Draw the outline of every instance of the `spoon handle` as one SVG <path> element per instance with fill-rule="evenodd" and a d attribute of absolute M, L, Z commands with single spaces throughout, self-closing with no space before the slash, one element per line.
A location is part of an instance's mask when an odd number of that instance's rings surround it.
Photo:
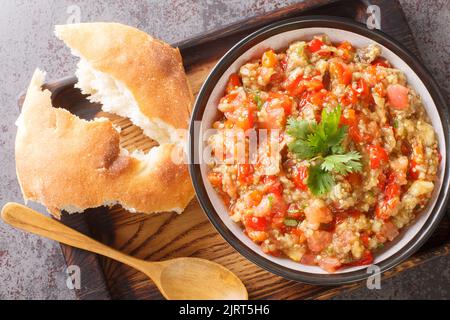
<path fill-rule="evenodd" d="M 144 262 L 126 255 L 84 235 L 68 227 L 57 221 L 47 217 L 25 206 L 15 203 L 8 203 L 3 207 L 1 214 L 2 219 L 8 224 L 19 229 L 38 235 L 78 248 L 82 249 L 102 255 L 118 261 L 142 271 Z"/>

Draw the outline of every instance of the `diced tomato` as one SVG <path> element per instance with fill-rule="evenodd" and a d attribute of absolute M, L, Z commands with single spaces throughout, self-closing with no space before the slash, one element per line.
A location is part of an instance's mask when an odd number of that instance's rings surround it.
<path fill-rule="evenodd" d="M 343 125 L 353 126 L 357 124 L 356 121 L 356 114 L 355 110 L 351 109 L 349 109 L 341 116 L 340 123 Z"/>
<path fill-rule="evenodd" d="M 235 73 L 234 73 L 230 75 L 228 83 L 226 87 L 226 93 L 228 94 L 232 92 L 233 90 L 242 85 L 239 75 Z"/>
<path fill-rule="evenodd" d="M 283 128 L 286 123 L 286 115 L 285 110 L 281 107 L 273 108 L 275 107 L 269 107 L 271 108 L 266 108 L 259 114 L 258 121 L 258 127 L 261 129 L 279 129 Z"/>
<path fill-rule="evenodd" d="M 387 93 L 388 101 L 391 107 L 395 109 L 402 110 L 407 109 L 409 104 L 409 101 L 408 96 L 409 90 L 408 88 L 398 84 L 394 84 L 396 85 L 390 85 L 387 89 Z"/>
<path fill-rule="evenodd" d="M 248 228 L 252 230 L 259 231 L 265 231 L 268 225 L 268 220 L 264 217 L 258 217 L 251 215 L 246 215 L 244 218 L 244 225 Z"/>
<path fill-rule="evenodd" d="M 333 235 L 333 233 L 325 231 L 319 230 L 318 231 L 314 231 L 311 236 L 307 237 L 307 241 L 308 247 L 312 252 L 317 253 L 321 252 L 324 249 L 331 243 Z"/>
<path fill-rule="evenodd" d="M 338 61 L 331 61 L 329 65 L 329 69 L 330 73 L 333 77 L 334 78 L 339 80 L 337 81 L 341 84 L 347 85 L 351 83 L 352 79 L 352 72 L 348 66 Z"/>
<path fill-rule="evenodd" d="M 353 84 L 353 88 L 355 91 L 358 97 L 362 98 L 366 98 L 369 96 L 370 92 L 369 88 L 365 80 L 361 79 L 359 79 L 358 82 L 354 83 Z"/>
<path fill-rule="evenodd" d="M 255 123 L 255 117 L 256 119 L 255 113 L 256 111 L 254 107 L 250 106 L 246 107 L 242 107 L 237 109 L 232 112 L 225 112 L 225 116 L 231 121 L 238 127 L 241 129 L 246 130 L 253 128 L 253 127 Z"/>
<path fill-rule="evenodd" d="M 331 211 L 326 205 L 322 204 L 320 204 L 312 203 L 311 205 L 307 207 L 304 211 L 306 216 L 306 219 L 309 223 L 314 224 L 325 224 L 329 223 L 333 220 L 333 216 Z"/>
<path fill-rule="evenodd" d="M 381 57 L 379 57 L 375 59 L 372 63 L 373 66 L 379 66 L 383 67 L 390 68 L 389 62 L 385 59 Z"/>
<path fill-rule="evenodd" d="M 385 243 L 386 240 L 393 241 L 399 234 L 398 228 L 391 222 L 391 221 L 387 220 L 387 222 L 386 220 L 381 228 L 378 239 Z"/>
<path fill-rule="evenodd" d="M 319 266 L 326 271 L 330 273 L 334 273 L 341 268 L 342 264 L 341 263 L 337 258 L 329 257 L 323 257 L 323 258 L 319 260 Z"/>
<path fill-rule="evenodd" d="M 236 93 L 232 93 L 221 99 L 219 107 L 220 111 L 224 112 L 226 118 L 234 124 L 243 130 L 247 130 L 254 127 L 256 116 L 256 106 L 253 102 L 249 102 L 246 97 Z"/>
<path fill-rule="evenodd" d="M 251 107 L 249 107 L 243 111 L 241 116 L 238 120 L 236 124 L 237 124 L 237 126 L 244 130 L 247 130 L 253 128 L 255 123 L 255 117 L 256 119 L 255 112 L 255 108 Z"/>
<path fill-rule="evenodd" d="M 358 143 L 368 141 L 366 140 L 370 140 L 370 137 L 363 135 L 362 135 L 357 126 L 351 126 L 349 129 L 349 134 L 352 140 Z"/>
<path fill-rule="evenodd" d="M 311 253 L 308 253 L 304 254 L 301 260 L 301 263 L 305 265 L 313 266 L 317 265 L 316 260 L 316 255 Z"/>
<path fill-rule="evenodd" d="M 370 133 L 365 133 L 361 132 L 359 126 L 360 122 L 362 122 L 367 125 L 368 121 L 366 117 L 365 116 L 360 114 L 361 115 L 355 115 L 355 119 L 354 122 L 347 124 L 350 126 L 349 129 L 349 135 L 354 142 L 358 143 L 367 142 L 365 143 L 372 142 L 373 138 Z"/>
<path fill-rule="evenodd" d="M 220 100 L 219 109 L 221 111 L 225 113 L 225 112 L 229 112 L 235 108 L 241 101 L 240 102 L 237 98 L 239 97 L 238 93 L 234 92 L 235 93 L 230 93 L 228 94 Z"/>
<path fill-rule="evenodd" d="M 267 108 L 270 109 L 283 108 L 286 116 L 288 116 L 292 113 L 293 105 L 293 100 L 288 96 L 279 92 L 271 92 L 269 96 Z"/>
<path fill-rule="evenodd" d="M 252 183 L 253 181 L 254 166 L 251 164 L 238 164 L 238 180 L 241 185 L 246 185 Z"/>
<path fill-rule="evenodd" d="M 324 98 L 326 94 L 326 92 L 322 92 L 325 90 L 321 90 L 321 91 L 309 93 L 307 98 L 305 99 L 314 105 L 318 106 L 322 106 L 324 102 Z"/>
<path fill-rule="evenodd" d="M 399 184 L 395 181 L 392 181 L 387 184 L 385 191 L 385 196 L 387 199 L 391 199 L 400 195 L 401 191 Z"/>
<path fill-rule="evenodd" d="M 377 218 L 384 220 L 388 219 L 394 214 L 392 214 L 399 203 L 399 199 L 397 198 L 392 198 L 394 199 L 385 200 L 379 204 L 377 205 L 375 213 Z"/>
<path fill-rule="evenodd" d="M 387 162 L 388 160 L 388 155 L 385 149 L 380 146 L 376 145 L 372 145 L 368 147 L 370 159 L 370 165 L 372 169 L 376 169 L 380 167 L 382 163 Z"/>
<path fill-rule="evenodd" d="M 208 174 L 208 178 L 212 186 L 217 188 L 221 188 L 222 186 L 222 175 L 221 173 L 211 172 Z"/>
<path fill-rule="evenodd" d="M 265 192 L 268 193 L 272 193 L 280 195 L 283 193 L 283 187 L 281 183 L 277 177 L 273 176 L 266 176 L 263 178 L 263 182 L 265 186 Z"/>
<path fill-rule="evenodd" d="M 358 95 L 356 91 L 352 87 L 348 87 L 345 94 L 341 97 L 340 101 L 342 105 L 347 106 L 355 105 L 358 101 L 357 99 Z"/>
<path fill-rule="evenodd" d="M 386 185 L 384 192 L 384 199 L 377 205 L 375 213 L 379 219 L 386 220 L 396 213 L 396 209 L 397 210 L 400 203 L 399 197 L 401 193 L 401 190 L 399 185 L 397 182 L 394 174 L 391 174 Z"/>
<path fill-rule="evenodd" d="M 274 68 L 278 65 L 278 61 L 276 53 L 272 50 L 269 50 L 264 53 L 262 57 L 262 66 L 268 68 Z"/>
<path fill-rule="evenodd" d="M 343 72 L 341 77 L 340 80 L 342 84 L 347 84 L 347 85 L 351 83 L 352 77 L 352 73 L 349 69 L 345 69 Z"/>
<path fill-rule="evenodd" d="M 307 191 L 308 189 L 308 185 L 307 187 L 306 181 L 308 177 L 308 168 L 304 166 L 299 166 L 294 169 L 293 176 L 293 181 L 297 188 L 303 191 Z"/>
<path fill-rule="evenodd" d="M 314 53 L 320 50 L 323 45 L 323 42 L 319 39 L 316 38 L 314 39 L 308 43 L 308 48 L 311 53 Z"/>
<path fill-rule="evenodd" d="M 299 96 L 307 89 L 305 85 L 302 80 L 302 76 L 298 76 L 298 77 L 291 81 L 287 81 L 285 84 L 285 88 L 287 92 L 288 92 L 290 96 Z"/>

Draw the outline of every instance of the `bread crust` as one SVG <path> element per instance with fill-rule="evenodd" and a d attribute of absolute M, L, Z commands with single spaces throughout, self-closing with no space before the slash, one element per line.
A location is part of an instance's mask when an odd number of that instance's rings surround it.
<path fill-rule="evenodd" d="M 53 108 L 51 102 L 51 93 L 47 90 L 42 91 L 41 87 L 44 80 L 44 74 L 37 69 L 27 92 L 21 115 L 17 122 L 18 128 L 15 151 L 17 175 L 25 199 L 39 202 L 45 205 L 52 214 L 58 217 L 63 209 L 74 212 L 78 212 L 116 202 L 133 211 L 145 213 L 176 211 L 180 212 L 188 205 L 194 194 L 186 164 L 178 164 L 171 160 L 177 147 L 171 143 L 152 149 L 148 161 L 138 160 L 119 147 L 120 136 L 109 120 L 84 121 L 64 109 Z"/>
<path fill-rule="evenodd" d="M 116 23 L 84 23 L 78 24 L 56 26 L 55 31 L 56 35 L 72 49 L 73 53 L 89 62 L 94 69 L 107 74 L 126 85 L 134 97 L 142 113 L 152 120 L 159 119 L 176 129 L 188 129 L 190 112 L 193 102 L 193 96 L 188 84 L 179 50 L 168 45 L 135 28 Z"/>

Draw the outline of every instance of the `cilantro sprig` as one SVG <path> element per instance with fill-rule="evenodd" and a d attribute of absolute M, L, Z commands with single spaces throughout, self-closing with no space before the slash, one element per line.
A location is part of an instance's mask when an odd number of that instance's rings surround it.
<path fill-rule="evenodd" d="M 320 123 L 313 121 L 290 119 L 287 126 L 287 134 L 293 138 L 292 142 L 288 145 L 290 151 L 298 158 L 304 160 L 314 160 L 315 165 L 310 167 L 307 182 L 308 187 L 314 195 L 320 195 L 328 193 L 335 183 L 333 173 L 344 175 L 362 170 L 361 160 L 361 156 L 358 152 L 354 151 L 346 153 L 343 143 L 348 134 L 348 126 L 339 126 L 342 113 L 341 107 L 339 106 L 330 112 L 323 110 Z"/>
<path fill-rule="evenodd" d="M 362 170 L 362 165 L 360 161 L 361 160 L 361 156 L 357 151 L 353 151 L 346 154 L 340 154 L 332 155 L 325 157 L 321 166 L 322 169 L 328 172 L 336 172 L 342 175 L 345 175 L 350 173 L 359 172 Z"/>

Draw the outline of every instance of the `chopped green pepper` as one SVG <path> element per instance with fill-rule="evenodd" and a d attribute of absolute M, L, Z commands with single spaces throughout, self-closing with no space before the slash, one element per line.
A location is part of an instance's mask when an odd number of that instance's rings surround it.
<path fill-rule="evenodd" d="M 285 219 L 284 222 L 285 225 L 291 227 L 297 227 L 299 222 L 297 220 L 293 219 Z"/>

